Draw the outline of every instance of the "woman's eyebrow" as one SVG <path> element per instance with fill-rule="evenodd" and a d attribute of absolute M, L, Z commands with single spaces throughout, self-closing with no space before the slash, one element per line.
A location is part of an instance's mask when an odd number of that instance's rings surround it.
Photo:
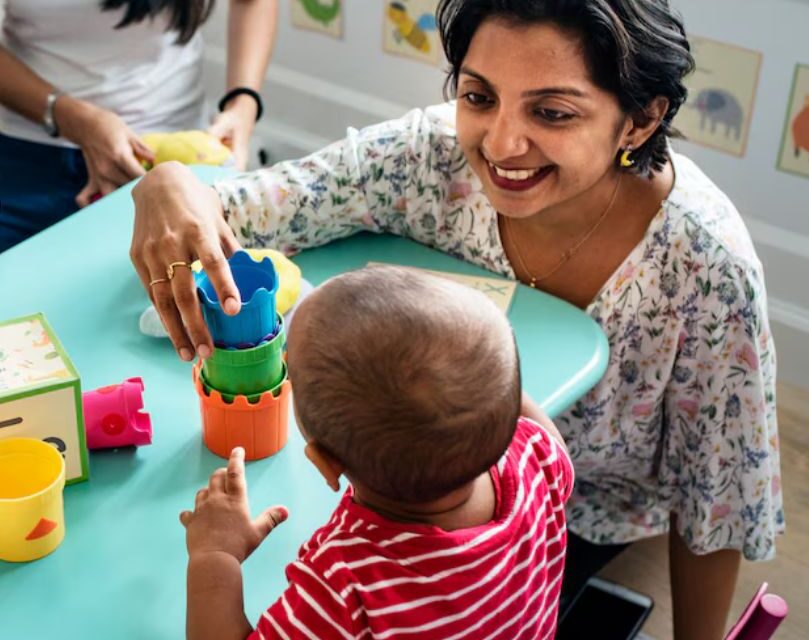
<path fill-rule="evenodd" d="M 486 78 L 481 74 L 463 65 L 460 70 L 460 74 L 471 76 L 484 84 L 488 87 L 494 89 L 494 85 Z"/>
<path fill-rule="evenodd" d="M 522 97 L 533 97 L 549 95 L 566 95 L 576 97 L 587 98 L 588 94 L 574 87 L 545 87 L 547 88 L 534 89 L 523 92 Z"/>
<path fill-rule="evenodd" d="M 539 97 L 549 95 L 564 95 L 583 98 L 589 97 L 587 93 L 575 87 L 555 86 L 557 87 L 547 87 L 527 90 L 522 93 L 522 97 Z M 459 73 L 476 79 L 493 90 L 496 86 L 484 76 L 466 66 L 462 66 Z"/>

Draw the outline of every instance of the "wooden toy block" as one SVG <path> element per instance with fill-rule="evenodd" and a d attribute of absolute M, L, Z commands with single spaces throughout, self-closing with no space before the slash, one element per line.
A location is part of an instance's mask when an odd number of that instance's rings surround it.
<path fill-rule="evenodd" d="M 15 437 L 37 438 L 53 445 L 65 458 L 66 472 L 65 477 L 68 484 L 88 479 L 89 471 L 83 419 L 80 377 L 54 332 L 42 313 L 0 322 L 0 439 Z"/>

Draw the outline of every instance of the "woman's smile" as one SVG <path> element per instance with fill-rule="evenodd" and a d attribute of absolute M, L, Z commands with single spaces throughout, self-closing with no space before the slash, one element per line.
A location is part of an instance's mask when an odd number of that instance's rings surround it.
<path fill-rule="evenodd" d="M 526 168 L 506 168 L 486 160 L 486 164 L 488 168 L 488 173 L 492 183 L 499 188 L 511 191 L 525 191 L 534 187 L 541 183 L 554 169 L 556 165 L 547 165 L 542 167 Z"/>

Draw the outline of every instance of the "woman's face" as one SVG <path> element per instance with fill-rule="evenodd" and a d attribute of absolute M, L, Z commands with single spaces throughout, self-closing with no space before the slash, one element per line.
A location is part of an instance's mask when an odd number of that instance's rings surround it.
<path fill-rule="evenodd" d="M 597 87 L 590 78 L 579 39 L 551 24 L 517 25 L 494 19 L 483 22 L 473 37 L 459 75 L 457 95 L 457 134 L 459 142 L 472 168 L 482 181 L 485 192 L 495 209 L 503 215 L 522 218 L 570 201 L 585 193 L 614 169 L 622 134 L 629 129 L 630 120 L 621 110 L 615 96 Z"/>

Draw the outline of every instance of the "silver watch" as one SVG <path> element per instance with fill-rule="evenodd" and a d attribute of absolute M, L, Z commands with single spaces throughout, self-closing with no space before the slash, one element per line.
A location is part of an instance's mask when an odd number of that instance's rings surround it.
<path fill-rule="evenodd" d="M 59 137 L 59 130 L 54 118 L 54 105 L 57 98 L 64 93 L 58 90 L 53 90 L 47 97 L 46 106 L 42 123 L 44 130 L 52 137 Z"/>

